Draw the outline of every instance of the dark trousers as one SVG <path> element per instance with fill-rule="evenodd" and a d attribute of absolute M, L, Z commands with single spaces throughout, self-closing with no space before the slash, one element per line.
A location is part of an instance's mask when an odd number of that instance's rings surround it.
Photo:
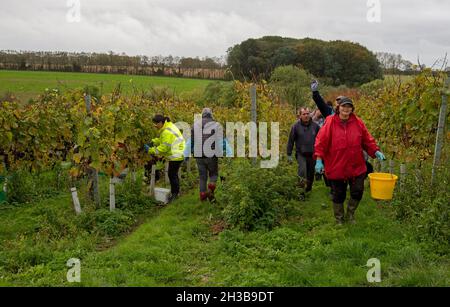
<path fill-rule="evenodd" d="M 180 186 L 178 172 L 183 161 L 169 161 L 168 175 L 171 187 L 171 193 L 174 194 L 179 194 L 180 188 Z"/>
<path fill-rule="evenodd" d="M 315 161 L 312 156 L 312 154 L 308 155 L 303 155 L 299 153 L 296 153 L 296 156 L 298 164 L 298 176 L 300 180 L 305 181 L 306 179 L 307 186 L 310 188 L 312 185 L 314 180 L 315 168 Z"/>
<path fill-rule="evenodd" d="M 325 175 L 324 173 L 323 176 L 324 182 L 327 187 L 331 187 L 330 179 L 329 181 L 328 179 Z"/>
<path fill-rule="evenodd" d="M 346 198 L 347 186 L 350 185 L 350 194 L 352 199 L 359 201 L 361 200 L 363 195 L 364 189 L 364 180 L 366 175 L 365 173 L 357 177 L 347 180 L 328 180 L 330 181 L 333 197 L 333 203 L 344 203 Z"/>
<path fill-rule="evenodd" d="M 209 180 L 212 184 L 216 182 L 218 178 L 218 158 L 216 157 L 206 158 L 208 157 L 204 157 L 200 158 L 196 158 L 196 160 L 198 168 L 200 180 L 200 192 L 206 192 L 207 190 L 208 176 Z"/>

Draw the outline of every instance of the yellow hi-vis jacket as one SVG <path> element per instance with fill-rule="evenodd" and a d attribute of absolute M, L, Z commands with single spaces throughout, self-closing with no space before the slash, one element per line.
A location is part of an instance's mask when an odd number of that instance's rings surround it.
<path fill-rule="evenodd" d="M 148 152 L 151 154 L 153 154 L 164 157 L 170 161 L 183 161 L 184 157 L 185 141 L 182 134 L 175 124 L 171 122 L 166 121 L 163 126 L 159 131 L 160 137 L 152 140 L 155 147 L 150 148 Z"/>

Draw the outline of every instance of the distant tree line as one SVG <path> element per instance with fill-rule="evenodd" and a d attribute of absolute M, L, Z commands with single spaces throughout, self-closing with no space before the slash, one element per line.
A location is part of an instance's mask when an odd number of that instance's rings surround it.
<path fill-rule="evenodd" d="M 226 79 L 253 80 L 262 79 L 269 80 L 274 70 L 278 67 L 291 65 L 303 69 L 313 76 L 330 85 L 337 86 L 342 85 L 357 86 L 383 77 L 383 74 L 413 74 L 423 69 L 425 65 L 416 65 L 397 54 L 382 52 L 373 53 L 363 46 L 349 41 L 325 41 L 309 38 L 299 39 L 274 36 L 268 36 L 257 39 L 248 39 L 228 49 L 226 57 L 198 57 L 148 56 L 143 55 L 133 56 L 111 52 L 107 53 L 28 51 L 0 50 L 0 69 L 22 70 L 108 73 L 171 76 L 211 79 Z"/>
<path fill-rule="evenodd" d="M 274 69 L 280 66 L 293 65 L 303 69 L 331 85 L 339 85 L 344 84 L 350 86 L 359 85 L 373 80 L 382 78 L 383 72 L 380 63 L 375 54 L 359 44 L 346 41 L 325 41 L 309 38 L 301 39 L 287 38 L 276 36 L 268 36 L 257 39 L 249 39 L 228 49 L 228 66 L 235 78 L 244 79 L 269 79 Z"/>
<path fill-rule="evenodd" d="M 425 68 L 425 65 L 419 63 L 415 64 L 407 60 L 403 59 L 403 57 L 399 54 L 384 52 L 376 52 L 377 59 L 378 59 L 383 70 L 384 74 L 405 75 L 412 75 Z"/>
<path fill-rule="evenodd" d="M 129 56 L 123 53 L 119 54 L 111 52 L 107 53 L 44 52 L 4 50 L 0 52 L 0 69 L 35 70 L 65 71 L 78 72 L 109 73 L 136 74 L 161 75 L 218 79 L 225 79 L 225 58 L 209 57 L 202 58 L 163 56 Z"/>

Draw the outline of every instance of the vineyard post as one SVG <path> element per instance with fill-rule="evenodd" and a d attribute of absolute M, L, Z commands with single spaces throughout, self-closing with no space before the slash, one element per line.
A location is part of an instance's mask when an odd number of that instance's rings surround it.
<path fill-rule="evenodd" d="M 98 170 L 93 168 L 89 168 L 88 171 L 88 177 L 92 184 L 91 190 L 89 192 L 90 199 L 94 201 L 98 209 L 100 206 L 100 196 L 99 187 Z M 88 115 L 88 117 L 91 117 L 91 97 L 88 90 L 85 96 L 86 111 Z"/>
<path fill-rule="evenodd" d="M 393 174 L 394 172 L 394 162 L 393 160 L 389 160 L 389 170 L 390 174 Z"/>
<path fill-rule="evenodd" d="M 403 162 L 400 166 L 400 188 L 403 189 L 405 180 L 406 178 L 407 171 L 406 170 L 406 166 Z"/>
<path fill-rule="evenodd" d="M 384 172 L 386 168 L 385 167 L 385 161 L 383 160 L 381 161 L 380 162 L 380 171 L 383 172 Z"/>
<path fill-rule="evenodd" d="M 443 145 L 444 137 L 445 124 L 447 111 L 447 92 L 449 88 L 450 82 L 450 78 L 447 77 L 442 94 L 442 101 L 439 118 L 438 127 L 436 135 L 436 141 L 434 159 L 433 163 L 432 172 L 431 184 L 433 184 L 435 180 L 436 173 L 436 169 L 440 166 L 441 158 L 441 154 Z"/>
<path fill-rule="evenodd" d="M 100 206 L 100 199 L 99 182 L 99 173 L 97 169 L 93 169 L 93 185 L 94 199 L 97 206 Z"/>
<path fill-rule="evenodd" d="M 85 101 L 86 109 L 88 116 L 91 116 L 91 97 L 89 93 L 86 93 L 85 97 Z"/>
<path fill-rule="evenodd" d="M 81 208 L 79 200 L 77 193 L 77 191 L 76 187 L 72 187 L 74 188 L 71 188 L 72 198 L 74 207 L 76 214 L 80 214 L 81 212 Z"/>
<path fill-rule="evenodd" d="M 169 162 L 166 162 L 165 165 L 165 183 L 168 184 L 170 183 L 169 178 L 168 172 L 169 168 Z"/>
<path fill-rule="evenodd" d="M 150 188 L 150 192 L 149 190 L 150 196 L 152 196 L 154 195 L 154 191 L 156 178 L 156 165 L 152 165 L 151 173 Z"/>
<path fill-rule="evenodd" d="M 110 177 L 110 207 L 110 211 L 114 211 L 115 209 L 115 184 L 112 177 L 111 179 Z"/>
<path fill-rule="evenodd" d="M 256 91 L 256 85 L 254 84 L 252 84 L 250 88 L 251 104 L 251 121 L 255 123 L 256 126 L 257 120 L 257 110 Z M 254 158 L 252 158 L 252 162 L 255 166 L 257 161 L 256 157 Z"/>
<path fill-rule="evenodd" d="M 94 168 L 90 168 L 86 171 L 88 172 L 88 177 L 90 182 L 92 182 L 92 185 L 89 191 L 89 195 L 90 199 L 94 201 L 98 209 L 100 206 L 100 201 L 99 182 L 99 176 L 98 171 Z"/>

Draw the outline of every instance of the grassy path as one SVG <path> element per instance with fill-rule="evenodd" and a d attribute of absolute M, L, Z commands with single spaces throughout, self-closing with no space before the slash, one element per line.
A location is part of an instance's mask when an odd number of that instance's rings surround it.
<path fill-rule="evenodd" d="M 394 220 L 389 205 L 375 204 L 367 192 L 357 212 L 358 224 L 335 227 L 330 202 L 327 198 L 327 189 L 319 182 L 307 203 L 299 203 L 295 213 L 272 231 L 258 231 L 246 233 L 235 230 L 220 231 L 220 223 L 213 218 L 216 207 L 198 202 L 196 194 L 188 194 L 149 218 L 131 234 L 118 240 L 116 245 L 106 250 L 76 253 L 72 256 L 69 251 L 40 265 L 38 272 L 34 272 L 32 282 L 15 278 L 14 284 L 55 285 L 69 285 L 65 280 L 67 269 L 64 258 L 81 257 L 81 284 L 71 284 L 85 286 L 351 286 L 373 286 L 365 279 L 369 268 L 365 265 L 370 258 L 378 258 L 381 262 L 382 286 L 442 286 L 450 284 L 450 265 L 448 260 L 436 256 L 409 236 L 408 225 L 402 225 Z"/>

